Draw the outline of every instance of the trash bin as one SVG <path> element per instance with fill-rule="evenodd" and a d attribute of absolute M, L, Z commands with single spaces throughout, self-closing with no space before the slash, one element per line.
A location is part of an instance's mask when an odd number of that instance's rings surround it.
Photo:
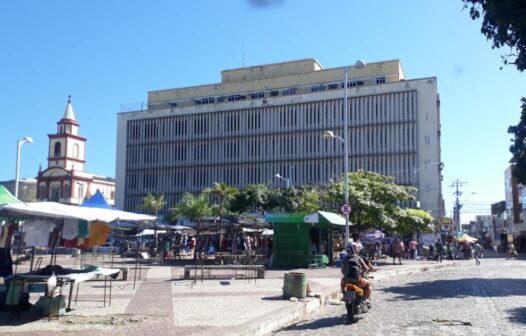
<path fill-rule="evenodd" d="M 295 297 L 299 299 L 303 299 L 306 298 L 307 282 L 307 278 L 305 273 L 295 272 L 285 273 L 284 279 L 283 292 L 283 297 L 286 298 Z"/>

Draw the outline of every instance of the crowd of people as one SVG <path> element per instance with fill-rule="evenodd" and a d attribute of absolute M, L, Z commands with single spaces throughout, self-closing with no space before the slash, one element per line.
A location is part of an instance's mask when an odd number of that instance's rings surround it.
<path fill-rule="evenodd" d="M 198 253 L 205 255 L 213 255 L 219 252 L 223 253 L 240 254 L 261 254 L 269 258 L 272 251 L 272 238 L 259 235 L 246 233 L 242 232 L 226 234 L 221 241 L 219 234 L 213 234 L 193 236 L 189 237 L 188 235 L 184 234 L 167 235 L 162 238 L 162 260 L 165 261 L 171 258 L 178 259 L 185 256 L 191 256 L 192 258 Z"/>

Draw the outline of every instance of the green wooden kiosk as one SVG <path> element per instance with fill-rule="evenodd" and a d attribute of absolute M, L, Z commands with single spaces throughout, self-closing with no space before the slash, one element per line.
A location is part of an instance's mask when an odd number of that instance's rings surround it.
<path fill-rule="evenodd" d="M 333 259 L 333 237 L 335 229 L 343 232 L 345 224 L 345 218 L 335 213 L 319 211 L 314 213 L 275 213 L 267 214 L 265 218 L 266 221 L 273 224 L 274 229 L 273 248 L 273 266 L 280 267 L 306 267 L 313 263 L 313 259 L 318 258 L 324 255 L 328 258 L 329 264 Z M 316 251 L 312 251 L 315 247 Z"/>

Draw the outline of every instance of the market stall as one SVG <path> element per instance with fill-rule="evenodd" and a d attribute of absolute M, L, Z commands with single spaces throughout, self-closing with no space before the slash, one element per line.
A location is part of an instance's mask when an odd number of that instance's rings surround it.
<path fill-rule="evenodd" d="M 344 217 L 334 213 L 320 211 L 313 213 L 289 213 L 267 214 L 265 220 L 273 224 L 273 266 L 284 267 L 305 267 L 314 263 L 318 266 L 323 265 L 333 260 L 333 243 L 334 229 L 340 229 L 344 227 L 345 223 Z"/>
<path fill-rule="evenodd" d="M 55 249 L 60 243 L 65 247 L 78 248 L 87 248 L 104 244 L 111 229 L 109 224 L 121 221 L 140 223 L 155 220 L 154 216 L 131 213 L 110 208 L 84 207 L 73 206 L 52 202 L 19 203 L 0 205 L 0 217 L 9 219 L 7 223 L 15 223 L 14 220 L 23 221 L 21 226 L 19 244 L 23 242 L 25 246 L 47 246 L 52 248 L 50 264 L 43 268 L 49 270 L 44 274 L 38 266 L 33 271 L 33 258 L 31 262 L 30 272 L 23 274 L 14 274 L 6 279 L 14 285 L 7 292 L 12 294 L 10 299 L 5 301 L 14 304 L 18 303 L 18 293 L 25 291 L 28 283 L 41 282 L 46 278 L 51 279 L 55 277 L 55 284 L 70 284 L 69 307 L 71 303 L 72 292 L 74 284 L 77 284 L 77 294 L 79 282 L 88 280 L 93 277 L 103 275 L 106 282 L 106 276 L 114 276 L 120 271 L 116 269 L 83 265 L 79 268 L 68 268 L 57 265 Z M 105 281 L 104 301 L 106 304 L 106 283 Z M 110 281 L 109 291 L 111 304 L 111 279 Z"/>

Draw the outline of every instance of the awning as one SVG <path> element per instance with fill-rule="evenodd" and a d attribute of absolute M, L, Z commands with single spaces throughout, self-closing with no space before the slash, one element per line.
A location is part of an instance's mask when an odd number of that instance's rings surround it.
<path fill-rule="evenodd" d="M 155 216 L 140 214 L 118 210 L 72 206 L 54 202 L 34 202 L 30 203 L 9 204 L 0 206 L 0 214 L 5 216 L 24 217 L 40 217 L 64 219 L 65 218 L 77 219 L 89 221 L 99 221 L 107 223 L 118 221 L 138 222 L 143 221 L 152 221 L 157 220 Z"/>
<path fill-rule="evenodd" d="M 2 185 L 0 185 L 0 205 L 7 204 L 12 204 L 23 203 L 15 197 L 9 192 L 7 188 L 6 188 Z"/>
<path fill-rule="evenodd" d="M 335 225 L 345 225 L 345 218 L 338 214 L 329 212 L 322 211 L 318 211 L 314 213 L 278 213 L 268 214 L 264 217 L 266 221 L 272 223 L 313 223 L 311 224 L 323 223 Z"/>
<path fill-rule="evenodd" d="M 467 234 L 464 233 L 456 237 L 456 240 L 459 242 L 464 242 L 473 243 L 477 241 L 478 239 L 475 238 L 470 236 Z"/>

